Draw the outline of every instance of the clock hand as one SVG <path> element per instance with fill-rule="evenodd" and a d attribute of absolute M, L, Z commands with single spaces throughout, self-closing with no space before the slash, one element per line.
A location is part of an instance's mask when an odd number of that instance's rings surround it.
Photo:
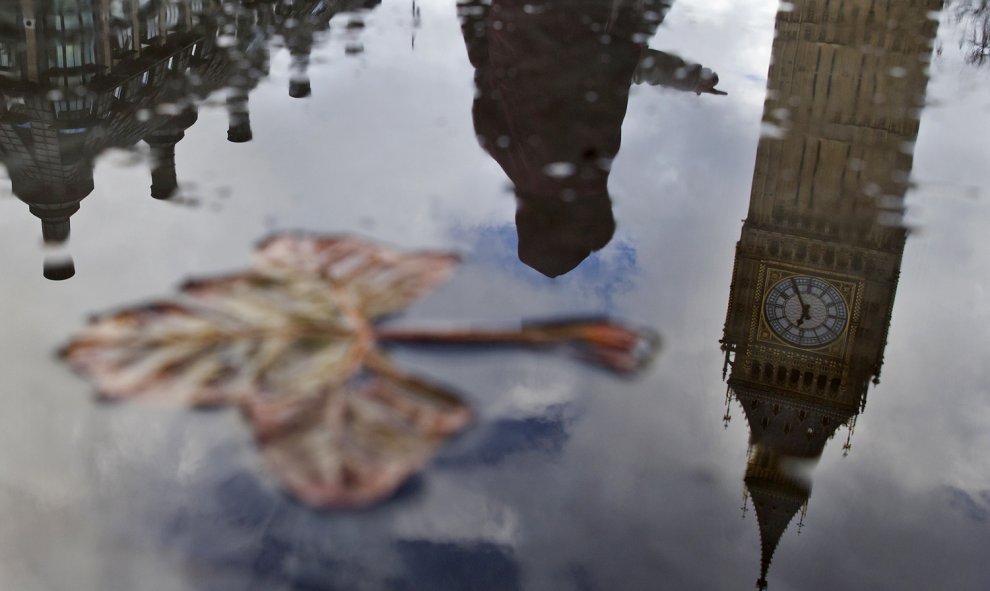
<path fill-rule="evenodd" d="M 794 277 L 792 275 L 790 282 L 796 293 L 800 304 L 802 307 L 802 312 L 801 316 L 796 323 L 797 326 L 801 326 L 805 320 L 810 320 L 810 305 L 805 302 L 802 296 L 798 285 Z"/>
<path fill-rule="evenodd" d="M 793 275 L 790 279 L 790 282 L 796 293 L 802 308 L 805 308 L 806 306 L 805 302 L 801 294 L 799 287 Z"/>

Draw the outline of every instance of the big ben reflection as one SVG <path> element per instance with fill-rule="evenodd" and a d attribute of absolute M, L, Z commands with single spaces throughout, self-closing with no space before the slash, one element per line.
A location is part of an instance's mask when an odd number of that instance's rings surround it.
<path fill-rule="evenodd" d="M 812 489 L 806 475 L 840 425 L 851 426 L 865 406 L 868 387 L 878 382 L 906 235 L 900 221 L 927 82 L 927 70 L 937 23 L 931 16 L 943 6 L 941 0 L 848 0 L 842 3 L 794 0 L 778 12 L 763 119 L 765 132 L 758 147 L 749 208 L 737 248 L 722 346 L 730 367 L 727 404 L 739 401 L 750 428 L 750 453 L 744 481 L 755 509 L 761 542 L 760 588 L 766 588 L 770 562 L 785 530 L 807 503 Z"/>

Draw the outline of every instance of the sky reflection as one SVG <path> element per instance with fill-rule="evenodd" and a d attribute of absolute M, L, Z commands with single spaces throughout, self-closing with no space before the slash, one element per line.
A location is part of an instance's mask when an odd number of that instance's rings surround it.
<path fill-rule="evenodd" d="M 608 244 L 557 280 L 547 278 L 518 261 L 514 236 L 517 202 L 511 176 L 478 142 L 473 113 L 478 69 L 470 62 L 455 2 L 421 2 L 417 25 L 409 3 L 385 1 L 348 30 L 353 14 L 346 11 L 315 35 L 308 70 L 311 94 L 298 100 L 289 97 L 294 58 L 273 33 L 268 48 L 268 69 L 249 93 L 252 142 L 230 145 L 226 92 L 208 94 L 175 150 L 177 200 L 197 200 L 197 207 L 175 207 L 149 198 L 151 147 L 112 146 L 91 155 L 93 188 L 73 217 L 69 248 L 78 268 L 72 281 L 55 284 L 40 277 L 39 226 L 17 199 L 0 199 L 4 318 L 0 410 L 0 501 L 8 520 L 0 539 L 0 566 L 8 588 L 128 589 L 154 579 L 158 589 L 384 589 L 403 585 L 543 589 L 752 589 L 761 565 L 760 532 L 752 509 L 741 519 L 751 430 L 738 406 L 724 430 L 723 326 L 742 220 L 748 216 L 778 5 L 761 1 L 677 0 L 647 45 L 712 68 L 729 96 L 718 97 L 630 84 L 619 149 L 607 175 L 615 232 Z M 263 478 L 233 417 L 179 415 L 160 409 L 95 407 L 88 387 L 54 364 L 50 354 L 91 311 L 168 292 L 181 278 L 240 267 L 249 245 L 272 230 L 295 228 L 362 235 L 402 247 L 459 249 L 468 260 L 451 282 L 410 310 L 409 321 L 514 321 L 526 317 L 606 310 L 659 328 L 667 346 L 649 376 L 626 383 L 553 359 L 507 354 L 402 352 L 396 360 L 468 392 L 481 426 L 453 442 L 410 488 L 378 509 L 354 514 L 315 514 L 285 499 Z M 990 444 L 986 363 L 990 259 L 980 246 L 989 215 L 984 147 L 987 80 L 958 45 L 965 26 L 942 14 L 905 199 L 908 228 L 881 376 L 857 422 L 852 451 L 843 459 L 843 431 L 824 447 L 812 473 L 814 488 L 800 537 L 793 521 L 781 537 L 768 576 L 771 589 L 982 589 L 990 576 L 984 557 L 990 476 L 982 453 Z M 443 580 L 451 562 L 475 568 Z"/>

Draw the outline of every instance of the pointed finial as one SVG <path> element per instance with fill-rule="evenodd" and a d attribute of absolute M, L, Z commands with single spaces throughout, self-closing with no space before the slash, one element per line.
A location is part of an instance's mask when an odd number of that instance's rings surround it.
<path fill-rule="evenodd" d="M 807 514 L 808 509 L 808 505 L 807 500 L 802 506 L 799 520 L 797 528 L 797 534 L 800 535 L 802 530 L 804 526 L 804 520 Z"/>
<path fill-rule="evenodd" d="M 856 422 L 856 416 L 853 416 L 850 420 L 848 424 L 848 429 L 847 438 L 843 446 L 843 457 L 847 457 L 852 447 L 851 440 L 854 433 L 855 426 Z"/>
<path fill-rule="evenodd" d="M 249 141 L 253 138 L 251 129 L 247 90 L 239 88 L 231 88 L 226 100 L 227 106 L 229 123 L 227 135 L 228 141 L 234 143 L 244 143 Z"/>
<path fill-rule="evenodd" d="M 45 253 L 43 267 L 43 276 L 47 279 L 53 281 L 62 281 L 73 277 L 75 273 L 74 263 L 72 257 L 67 248 L 65 240 L 58 241 L 50 240 L 46 240 L 45 245 Z M 65 222 L 66 226 L 64 229 L 66 239 L 68 232 L 68 222 Z M 46 238 L 51 237 L 46 234 Z"/>
<path fill-rule="evenodd" d="M 310 51 L 307 46 L 306 48 L 292 53 L 290 72 L 289 96 L 293 98 L 304 98 L 311 95 L 311 83 L 307 73 L 310 60 Z"/>
<path fill-rule="evenodd" d="M 729 368 L 732 364 L 730 357 L 732 351 L 731 346 L 724 342 L 725 341 L 720 341 L 721 345 L 721 350 L 725 353 L 723 366 L 722 371 L 722 377 L 723 381 L 725 381 Z"/>
<path fill-rule="evenodd" d="M 723 418 L 723 424 L 725 429 L 727 429 L 731 420 L 731 402 L 733 398 L 731 388 L 727 385 L 726 391 L 725 402 L 725 412 Z"/>
<path fill-rule="evenodd" d="M 50 281 L 62 281 L 71 278 L 75 275 L 75 270 L 74 263 L 71 256 L 67 255 L 56 260 L 51 260 L 45 259 L 43 267 L 43 276 Z"/>

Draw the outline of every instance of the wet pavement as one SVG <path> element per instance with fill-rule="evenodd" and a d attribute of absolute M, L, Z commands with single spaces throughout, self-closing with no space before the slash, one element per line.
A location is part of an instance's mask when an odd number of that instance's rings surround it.
<path fill-rule="evenodd" d="M 0 301 L 4 308 L 0 372 L 0 579 L 5 589 L 240 589 L 452 590 L 551 589 L 984 589 L 990 576 L 983 554 L 990 539 L 990 492 L 988 379 L 990 258 L 979 248 L 990 214 L 984 133 L 988 119 L 985 11 L 967 0 L 744 1 L 698 0 L 492 2 L 68 1 L 12 0 L 0 6 L 0 156 L 10 182 L 0 183 Z M 622 379 L 557 355 L 508 350 L 393 348 L 394 361 L 452 387 L 475 410 L 476 422 L 388 500 L 358 511 L 314 510 L 286 496 L 264 470 L 236 412 L 194 412 L 159 404 L 107 405 L 54 355 L 93 313 L 157 299 L 188 279 L 243 269 L 261 238 L 287 229 L 355 236 L 403 249 L 450 249 L 463 257 L 452 278 L 392 322 L 397 326 L 516 326 L 529 319 L 604 314 L 653 328 L 664 342 L 655 363 L 637 376 Z"/>

